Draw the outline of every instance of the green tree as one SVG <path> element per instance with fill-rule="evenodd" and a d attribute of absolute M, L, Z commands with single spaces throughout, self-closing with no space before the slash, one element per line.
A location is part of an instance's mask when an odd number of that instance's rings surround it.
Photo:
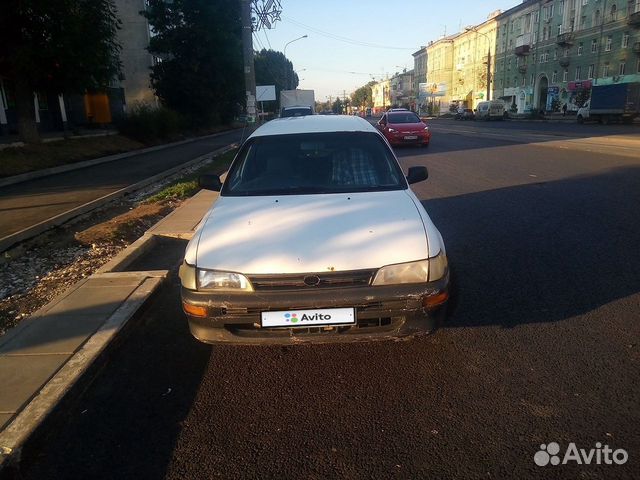
<path fill-rule="evenodd" d="M 352 104 L 359 107 L 364 108 L 369 108 L 373 107 L 372 89 L 370 83 L 357 89 L 351 96 Z"/>
<path fill-rule="evenodd" d="M 337 114 L 341 114 L 344 113 L 345 106 L 346 106 L 342 100 L 343 99 L 337 98 L 333 101 L 332 105 L 332 109 L 333 113 Z"/>
<path fill-rule="evenodd" d="M 88 89 L 99 89 L 108 85 L 120 71 L 119 48 L 116 38 L 119 22 L 113 0 L 3 0 L 0 18 L 0 75 L 8 79 L 14 88 L 19 132 L 25 142 L 34 143 L 40 140 L 35 120 L 33 91 L 55 91 L 61 93 L 82 93 Z"/>
<path fill-rule="evenodd" d="M 281 52 L 263 49 L 254 56 L 254 65 L 257 85 L 275 85 L 276 93 L 276 103 L 265 106 L 265 110 L 270 111 L 275 111 L 279 105 L 280 91 L 298 88 L 299 81 L 298 77 L 293 68 L 293 64 Z"/>
<path fill-rule="evenodd" d="M 148 9 L 143 13 L 149 21 L 153 32 L 148 51 L 161 59 L 152 69 L 151 84 L 163 104 L 191 119 L 194 125 L 209 125 L 227 123 L 232 120 L 238 109 L 238 105 L 244 103 L 244 88 L 240 2 L 224 0 L 148 0 Z"/>

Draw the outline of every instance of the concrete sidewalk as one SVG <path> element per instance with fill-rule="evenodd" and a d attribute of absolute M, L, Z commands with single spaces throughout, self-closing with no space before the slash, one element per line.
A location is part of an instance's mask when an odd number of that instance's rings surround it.
<path fill-rule="evenodd" d="M 218 196 L 217 192 L 201 191 L 159 222 L 140 239 L 122 252 L 90 277 L 81 281 L 0 338 L 0 470 L 13 459 L 19 460 L 21 447 L 30 436 L 106 348 L 138 310 L 161 285 L 173 265 L 167 265 L 167 269 L 150 271 L 124 271 L 136 260 L 153 250 L 160 237 L 190 238 L 196 226 Z"/>

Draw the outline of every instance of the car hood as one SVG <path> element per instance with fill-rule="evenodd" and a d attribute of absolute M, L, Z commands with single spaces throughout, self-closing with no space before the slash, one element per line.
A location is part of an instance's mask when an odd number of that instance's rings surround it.
<path fill-rule="evenodd" d="M 366 269 L 427 258 L 429 252 L 427 237 L 419 208 L 407 190 L 343 194 L 267 196 L 253 197 L 220 197 L 212 208 L 208 217 L 187 250 L 187 257 L 194 257 L 196 267 L 253 274 L 270 273 L 296 273 Z"/>

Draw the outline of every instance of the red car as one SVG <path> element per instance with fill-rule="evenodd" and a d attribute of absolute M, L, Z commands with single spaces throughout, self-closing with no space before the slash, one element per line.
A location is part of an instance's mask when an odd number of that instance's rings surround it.
<path fill-rule="evenodd" d="M 428 126 L 413 112 L 407 110 L 403 111 L 392 111 L 385 113 L 378 122 L 377 127 L 384 135 L 391 145 L 417 144 L 424 146 L 428 146 L 431 138 L 431 133 Z"/>

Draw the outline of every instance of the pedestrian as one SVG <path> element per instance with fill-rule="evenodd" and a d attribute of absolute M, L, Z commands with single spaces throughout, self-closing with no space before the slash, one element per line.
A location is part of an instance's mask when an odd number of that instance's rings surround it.
<path fill-rule="evenodd" d="M 565 103 L 562 108 L 563 114 L 563 116 L 566 116 L 567 108 L 567 103 Z"/>

